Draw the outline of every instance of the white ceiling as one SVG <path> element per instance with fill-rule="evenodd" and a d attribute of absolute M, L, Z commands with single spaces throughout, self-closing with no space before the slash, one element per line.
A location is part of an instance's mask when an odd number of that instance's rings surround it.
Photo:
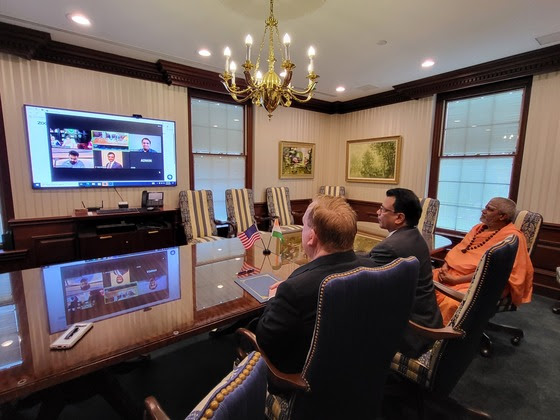
<path fill-rule="evenodd" d="M 319 75 L 316 98 L 328 101 L 344 101 L 390 90 L 392 86 L 469 66 L 560 43 L 560 0 L 275 0 L 275 15 L 279 22 L 280 37 L 287 32 L 292 38 L 291 55 L 296 67 L 293 83 L 297 86 L 305 86 L 308 60 L 305 54 L 310 44 L 316 48 L 315 70 Z M 162 59 L 217 72 L 223 71 L 223 50 L 226 45 L 230 47 L 236 62 L 241 63 L 245 55 L 244 38 L 250 32 L 254 40 L 253 51 L 257 50 L 264 30 L 264 21 L 269 13 L 269 0 L 0 0 L 0 21 L 49 32 L 55 40 L 153 62 Z M 90 17 L 92 24 L 89 28 L 80 27 L 67 20 L 66 13 L 80 11 Z M 535 38 L 556 33 L 551 43 L 541 46 Z M 422 69 L 420 63 L 428 58 L 437 62 L 431 69 Z M 203 46 L 213 53 L 211 57 L 200 57 L 197 52 Z M 345 85 L 345 93 L 334 92 L 337 85 Z M 380 40 L 387 41 L 386 45 L 377 45 Z"/>

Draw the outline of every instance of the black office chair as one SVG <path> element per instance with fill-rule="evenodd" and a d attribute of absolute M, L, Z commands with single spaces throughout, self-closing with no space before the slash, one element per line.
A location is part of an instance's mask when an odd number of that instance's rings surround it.
<path fill-rule="evenodd" d="M 260 352 L 270 370 L 269 385 L 273 384 L 275 390 L 286 391 L 280 395 L 269 394 L 267 400 L 267 418 L 316 419 L 335 418 L 346 419 L 355 417 L 362 418 L 365 413 L 373 419 L 380 405 L 384 385 L 390 362 L 395 353 L 408 319 L 413 302 L 418 272 L 418 261 L 411 257 L 406 259 L 399 259 L 386 266 L 377 268 L 360 268 L 326 277 L 320 287 L 315 327 L 309 353 L 302 372 L 295 374 L 282 373 L 273 365 L 260 348 L 253 333 L 244 329 L 238 330 L 238 334 Z"/>
<path fill-rule="evenodd" d="M 457 296 L 462 295 L 461 303 L 447 326 L 439 329 L 429 329 L 410 323 L 419 334 L 436 340 L 430 350 L 415 360 L 397 352 L 390 367 L 403 380 L 400 384 L 396 380 L 391 399 L 385 401 L 384 408 L 389 414 L 385 413 L 387 419 L 404 418 L 394 412 L 400 412 L 404 406 L 413 405 L 420 418 L 461 418 L 475 416 L 487 418 L 487 414 L 467 409 L 449 397 L 449 395 L 479 350 L 480 340 L 488 321 L 496 311 L 496 302 L 501 295 L 511 273 L 519 242 L 516 236 L 512 235 L 503 241 L 487 250 L 478 265 L 469 288 L 465 294 L 450 289 Z M 443 410 L 451 410 L 441 417 L 437 417 L 432 413 L 424 415 L 425 408 L 431 405 Z M 402 393 L 394 392 L 400 385 Z"/>

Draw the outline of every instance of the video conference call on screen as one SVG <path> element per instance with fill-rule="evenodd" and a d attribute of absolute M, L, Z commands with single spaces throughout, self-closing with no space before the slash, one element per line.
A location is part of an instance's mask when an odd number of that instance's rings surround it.
<path fill-rule="evenodd" d="M 66 187 L 125 186 L 176 185 L 175 128 L 175 123 L 170 121 L 147 120 L 75 111 L 26 106 L 27 120 L 34 188 Z M 45 167 L 47 157 L 49 159 L 48 172 Z"/>

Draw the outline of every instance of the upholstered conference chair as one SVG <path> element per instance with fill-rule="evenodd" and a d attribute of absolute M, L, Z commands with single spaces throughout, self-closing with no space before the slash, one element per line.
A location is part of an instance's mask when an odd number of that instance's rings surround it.
<path fill-rule="evenodd" d="M 268 187 L 266 190 L 266 196 L 269 216 L 273 218 L 277 218 L 281 229 L 282 233 L 288 233 L 301 231 L 303 226 L 294 224 L 294 219 L 290 201 L 289 191 L 289 187 Z"/>
<path fill-rule="evenodd" d="M 232 223 L 235 236 L 241 232 L 245 231 L 253 224 L 272 219 L 271 217 L 255 217 L 253 191 L 250 189 L 228 189 L 225 191 L 226 201 L 226 208 L 228 221 Z"/>
<path fill-rule="evenodd" d="M 319 194 L 333 196 L 345 196 L 345 187 L 343 186 L 321 186 L 319 190 Z"/>
<path fill-rule="evenodd" d="M 272 384 L 275 390 L 285 390 L 282 396 L 270 394 L 267 400 L 267 418 L 322 419 L 374 418 L 379 407 L 390 362 L 395 353 L 409 316 L 413 301 L 419 263 L 414 257 L 404 259 L 398 259 L 386 266 L 377 268 L 362 267 L 346 272 L 327 276 L 320 285 L 316 323 L 310 349 L 302 372 L 294 374 L 283 373 L 273 366 L 264 353 L 260 351 L 269 368 L 269 391 Z M 242 340 L 249 340 L 252 347 L 259 349 L 255 336 L 247 330 L 241 328 L 238 332 Z"/>
<path fill-rule="evenodd" d="M 422 207 L 422 215 L 418 224 L 418 228 L 422 233 L 433 234 L 435 231 L 439 210 L 440 204 L 439 200 L 432 198 L 424 198 L 420 200 Z M 358 228 L 358 232 L 362 234 L 371 235 L 377 237 L 384 238 L 388 235 L 388 231 L 379 227 L 379 224 L 375 222 L 359 221 L 357 222 Z"/>
<path fill-rule="evenodd" d="M 229 374 L 213 389 L 206 396 L 192 411 L 185 419 L 190 420 L 210 419 L 217 420 L 260 420 L 264 418 L 267 383 L 267 368 L 259 353 L 252 352 Z M 145 420 L 168 420 L 169 418 L 155 397 L 150 396 L 145 399 Z"/>
<path fill-rule="evenodd" d="M 215 219 L 212 191 L 208 190 L 190 190 L 179 192 L 179 201 L 182 221 L 186 237 L 187 243 L 191 243 L 208 242 L 221 239 L 218 235 L 216 224 L 228 224 L 228 222 L 219 221 Z"/>
<path fill-rule="evenodd" d="M 399 353 L 396 354 L 390 368 L 399 375 L 416 385 L 417 396 L 447 406 L 451 405 L 449 395 L 478 351 L 481 337 L 489 319 L 496 312 L 496 304 L 508 280 L 516 255 L 518 244 L 518 238 L 512 235 L 489 249 L 483 256 L 477 267 L 470 286 L 465 295 L 450 288 L 451 293 L 462 300 L 456 312 L 446 327 L 438 329 L 427 329 L 410 322 L 418 333 L 436 340 L 430 350 L 417 359 L 409 358 Z M 406 395 L 413 398 L 408 402 L 418 403 L 410 389 L 406 389 Z M 455 413 L 443 418 L 467 418 Z M 405 402 L 397 399 L 397 403 Z M 422 412 L 422 407 L 417 408 Z"/>
<path fill-rule="evenodd" d="M 543 219 L 541 214 L 525 210 L 517 211 L 514 224 L 525 236 L 529 255 L 531 255 L 535 247 L 542 223 Z M 512 326 L 489 322 L 486 329 L 495 332 L 504 331 L 508 333 L 512 336 L 511 341 L 512 345 L 519 345 L 521 340 L 524 336 L 523 330 Z M 517 307 L 512 303 L 510 294 L 499 299 L 497 312 L 503 312 L 516 311 Z M 489 334 L 484 333 L 481 343 L 481 354 L 486 357 L 490 356 L 492 352 L 492 342 Z"/>

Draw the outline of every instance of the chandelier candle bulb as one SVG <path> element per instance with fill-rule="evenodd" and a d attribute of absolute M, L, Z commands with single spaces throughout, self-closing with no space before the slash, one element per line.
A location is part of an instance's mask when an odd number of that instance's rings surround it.
<path fill-rule="evenodd" d="M 250 63 L 251 48 L 253 41 L 253 40 L 250 34 L 248 34 L 245 39 L 246 51 L 246 61 L 249 61 Z"/>
<path fill-rule="evenodd" d="M 289 48 L 291 41 L 289 34 L 286 33 L 283 38 L 283 42 L 285 49 L 285 59 L 290 61 Z"/>
<path fill-rule="evenodd" d="M 226 48 L 224 50 L 224 56 L 226 57 L 225 70 L 226 74 L 229 70 L 229 62 L 231 55 L 231 50 L 226 45 Z"/>
<path fill-rule="evenodd" d="M 235 85 L 235 74 L 237 67 L 235 62 L 233 61 L 231 61 L 230 66 L 230 71 L 232 75 L 232 84 Z"/>

